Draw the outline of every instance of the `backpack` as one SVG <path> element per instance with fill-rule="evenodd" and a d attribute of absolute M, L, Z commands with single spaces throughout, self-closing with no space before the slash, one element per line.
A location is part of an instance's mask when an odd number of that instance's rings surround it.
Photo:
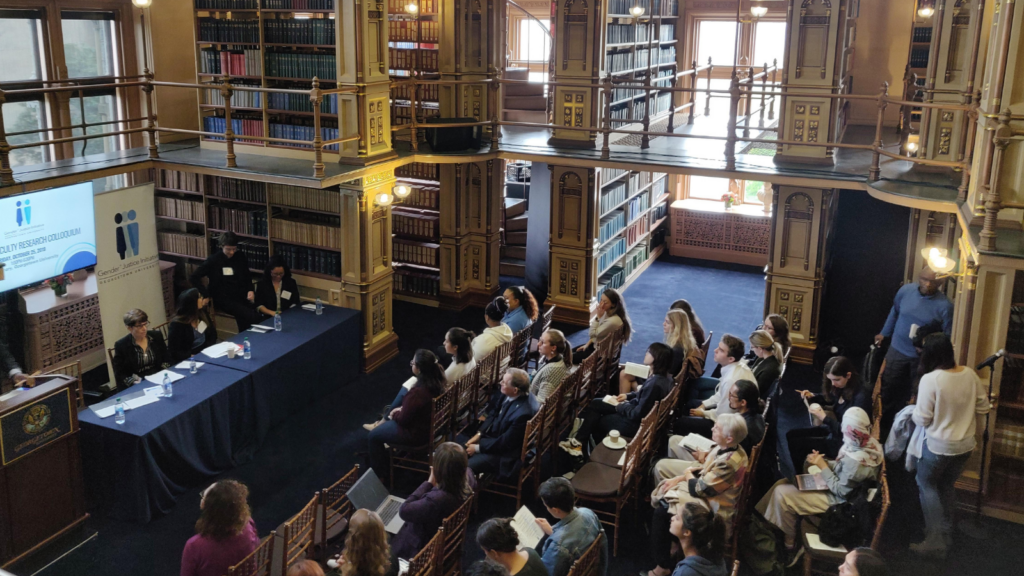
<path fill-rule="evenodd" d="M 830 506 L 821 519 L 818 529 L 819 538 L 825 544 L 831 546 L 842 546 L 850 550 L 866 544 L 872 537 L 876 520 L 881 508 L 881 499 L 876 491 L 876 498 L 872 500 L 867 499 L 871 489 L 880 489 L 878 482 L 864 482 L 851 493 L 847 500 Z"/>

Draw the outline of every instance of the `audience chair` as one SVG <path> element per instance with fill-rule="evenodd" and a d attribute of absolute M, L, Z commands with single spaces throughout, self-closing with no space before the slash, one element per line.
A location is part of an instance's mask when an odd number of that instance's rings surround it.
<path fill-rule="evenodd" d="M 712 340 L 714 332 L 713 331 L 709 331 L 705 340 L 700 346 L 700 348 L 703 354 L 703 358 L 702 367 L 706 367 L 708 356 L 710 349 L 710 344 Z"/>
<path fill-rule="evenodd" d="M 578 559 L 574 561 L 568 573 L 568 576 L 598 576 L 601 572 L 601 552 L 605 535 L 603 530 Z"/>
<path fill-rule="evenodd" d="M 527 354 L 526 365 L 528 367 L 531 361 L 536 369 L 540 356 L 538 350 L 539 342 L 539 338 L 544 332 L 550 328 L 553 317 L 553 313 L 556 307 L 555 305 L 551 305 L 541 314 L 541 321 L 539 326 L 534 325 L 530 327 L 532 332 L 538 336 L 530 339 L 529 350 Z"/>
<path fill-rule="evenodd" d="M 40 372 L 39 375 L 63 375 L 72 377 L 77 379 L 76 399 L 77 407 L 79 411 L 85 408 L 85 394 L 82 379 L 82 371 L 81 360 L 74 362 L 58 366 L 54 366 Z"/>
<path fill-rule="evenodd" d="M 750 498 L 754 485 L 758 461 L 768 435 L 770 424 L 766 423 L 765 428 L 765 433 L 760 442 L 752 448 L 751 453 L 748 457 L 748 464 L 745 471 L 740 494 L 736 506 L 736 510 L 732 519 L 731 532 L 731 559 L 738 561 L 739 536 L 741 529 L 745 524 L 751 508 L 756 503 Z"/>
<path fill-rule="evenodd" d="M 636 435 L 632 438 L 626 437 L 625 439 L 630 442 L 640 442 L 640 460 L 637 466 L 639 470 L 643 470 L 646 456 L 650 449 L 657 423 L 660 409 L 662 402 L 657 402 L 647 416 L 643 419 Z M 619 469 L 625 464 L 620 464 L 620 459 L 623 459 L 624 451 L 611 449 L 599 442 L 591 454 L 590 461 Z"/>
<path fill-rule="evenodd" d="M 583 373 L 582 369 L 576 371 L 565 377 L 546 402 L 553 403 L 550 416 L 545 423 L 545 431 L 542 441 L 542 457 L 551 452 L 556 451 L 557 445 L 562 436 L 572 429 L 576 415 L 576 399 L 579 393 Z"/>
<path fill-rule="evenodd" d="M 534 494 L 539 486 L 540 478 L 540 452 L 542 433 L 553 410 L 554 402 L 545 402 L 532 419 L 528 421 L 521 451 L 521 465 L 517 476 L 512 478 L 502 478 L 495 475 L 483 482 L 479 491 L 514 498 L 516 503 L 515 511 L 522 507 L 524 484 L 532 478 L 534 485 Z"/>
<path fill-rule="evenodd" d="M 595 352 L 584 360 L 577 370 L 581 375 L 577 393 L 575 397 L 574 417 L 579 414 L 588 407 L 590 403 L 597 395 L 597 385 L 599 357 Z"/>
<path fill-rule="evenodd" d="M 883 409 L 882 400 L 880 395 L 875 395 L 872 402 L 873 406 L 873 410 L 872 419 L 873 423 L 871 435 L 874 439 L 879 440 L 880 438 L 882 414 Z"/>
<path fill-rule="evenodd" d="M 275 572 L 272 561 L 275 544 L 279 539 L 276 531 L 272 531 L 267 537 L 262 540 L 254 551 L 236 565 L 229 568 L 227 576 L 283 576 L 283 571 L 279 570 Z"/>
<path fill-rule="evenodd" d="M 649 449 L 652 454 L 662 454 L 663 442 L 667 441 L 672 421 L 672 416 L 678 407 L 679 398 L 682 386 L 676 383 L 665 398 L 661 400 L 658 409 L 658 417 L 652 433 L 652 440 Z"/>
<path fill-rule="evenodd" d="M 438 533 L 441 541 L 437 554 L 437 562 L 435 572 L 435 576 L 458 576 L 461 571 L 461 562 L 469 516 L 472 509 L 475 496 L 470 496 L 455 512 L 443 521 Z"/>
<path fill-rule="evenodd" d="M 478 412 L 475 407 L 475 403 L 480 376 L 480 366 L 478 365 L 450 386 L 456 390 L 456 400 L 452 412 L 452 425 L 453 437 L 464 433 L 475 425 Z"/>
<path fill-rule="evenodd" d="M 475 413 L 472 418 L 485 416 L 485 412 L 495 387 L 494 375 L 499 359 L 496 352 L 493 352 L 477 363 L 478 376 L 475 388 L 473 392 L 474 396 L 472 406 Z"/>
<path fill-rule="evenodd" d="M 308 553 L 312 553 L 311 549 L 314 542 L 317 512 L 320 504 L 320 495 L 318 491 L 309 503 L 299 512 L 284 523 L 280 529 L 283 535 L 281 548 L 275 547 L 273 564 L 281 566 L 281 576 L 285 573 L 290 566 L 299 561 L 305 559 Z M 279 565 L 277 558 L 279 549 L 282 557 Z"/>
<path fill-rule="evenodd" d="M 433 576 L 437 570 L 438 564 L 438 552 L 443 543 L 443 536 L 439 531 L 409 562 L 408 570 L 405 576 Z"/>
<path fill-rule="evenodd" d="M 511 367 L 525 369 L 528 360 L 529 344 L 533 329 L 533 324 L 523 329 L 513 337 L 510 364 Z"/>
<path fill-rule="evenodd" d="M 494 353 L 498 356 L 495 365 L 495 370 L 493 382 L 497 385 L 510 367 L 515 367 L 513 364 L 513 354 L 515 343 L 514 339 L 498 347 Z"/>
<path fill-rule="evenodd" d="M 354 506 L 346 495 L 360 475 L 360 465 L 355 465 L 352 469 L 336 482 L 330 486 L 321 490 L 316 522 L 314 541 L 314 547 L 319 553 L 320 559 L 325 559 L 327 551 L 327 545 L 341 536 L 347 529 L 350 517 L 354 511 Z"/>
<path fill-rule="evenodd" d="M 640 484 L 639 466 L 641 455 L 642 441 L 629 442 L 625 450 L 624 463 L 620 469 L 593 461 L 587 463 L 574 475 L 571 481 L 578 499 L 582 503 L 592 502 L 597 505 L 614 505 L 614 511 L 603 510 L 597 507 L 592 507 L 601 523 L 616 529 L 613 544 L 613 555 L 617 555 L 617 551 L 622 513 L 637 492 Z"/>
<path fill-rule="evenodd" d="M 404 446 L 390 443 L 389 450 L 390 463 L 389 484 L 393 491 L 394 485 L 394 476 L 396 468 L 419 472 L 429 475 L 431 458 L 434 451 L 437 447 L 448 439 L 452 421 L 453 408 L 457 399 L 458 389 L 451 385 L 446 391 L 432 400 L 430 435 L 427 443 L 419 446 Z"/>
<path fill-rule="evenodd" d="M 623 330 L 621 328 L 614 334 L 602 343 L 604 345 L 603 350 L 600 344 L 594 353 L 600 355 L 596 393 L 599 395 L 605 395 L 611 386 L 617 389 L 619 366 L 622 347 L 624 343 Z"/>

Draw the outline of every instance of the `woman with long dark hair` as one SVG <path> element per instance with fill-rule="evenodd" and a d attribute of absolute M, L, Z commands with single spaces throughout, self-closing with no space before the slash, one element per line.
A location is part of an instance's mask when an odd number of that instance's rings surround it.
<path fill-rule="evenodd" d="M 475 368 L 476 362 L 473 356 L 472 343 L 472 332 L 454 326 L 446 333 L 444 344 L 445 351 L 452 356 L 452 361 L 445 373 L 449 384 L 453 383 Z"/>
<path fill-rule="evenodd" d="M 521 547 L 517 531 L 511 526 L 512 518 L 493 518 L 482 523 L 476 532 L 476 542 L 485 554 L 487 559 L 505 568 L 509 576 L 550 576 L 539 554 L 533 548 Z"/>
<path fill-rule="evenodd" d="M 614 289 L 608 288 L 602 294 L 594 318 L 591 322 L 588 332 L 589 338 L 587 342 L 573 351 L 574 364 L 579 364 L 594 352 L 598 343 L 602 342 L 621 328 L 623 332 L 623 343 L 628 342 L 632 334 L 631 321 L 627 312 L 624 300 L 620 292 Z"/>
<path fill-rule="evenodd" d="M 298 285 L 292 277 L 291 270 L 282 256 L 274 255 L 269 260 L 255 291 L 255 303 L 259 312 L 265 317 L 271 317 L 292 307 L 297 307 L 301 305 Z"/>
<path fill-rule="evenodd" d="M 991 408 L 986 388 L 975 372 L 968 367 L 957 365 L 950 337 L 941 332 L 929 335 L 923 341 L 919 370 L 922 375 L 919 383 L 917 400 L 912 417 L 915 424 L 925 429 L 925 441 L 917 468 L 916 476 L 925 523 L 925 540 L 910 547 L 914 552 L 943 558 L 952 539 L 952 517 L 955 506 L 955 482 L 960 476 L 976 445 L 977 415 L 987 414 Z"/>
<path fill-rule="evenodd" d="M 687 502 L 672 516 L 669 528 L 670 535 L 676 539 L 679 545 L 679 553 L 682 557 L 671 572 L 672 576 L 724 576 L 728 574 L 724 559 L 726 528 L 724 520 L 709 509 L 695 502 Z M 662 562 L 667 566 L 672 564 L 667 557 L 658 561 L 659 566 L 647 573 L 648 576 L 668 576 L 669 570 L 661 566 Z"/>
<path fill-rule="evenodd" d="M 229 568 L 238 564 L 250 554 L 259 545 L 259 539 L 247 500 L 249 490 L 242 484 L 233 480 L 222 480 L 210 486 L 203 492 L 200 503 L 201 514 L 195 526 L 197 534 L 188 540 L 183 551 L 181 571 L 181 576 L 222 576 L 227 573 Z"/>
<path fill-rule="evenodd" d="M 539 313 L 537 301 L 529 290 L 524 286 L 511 286 L 504 291 L 503 296 L 508 305 L 508 310 L 504 316 L 503 323 L 509 326 L 514 335 L 535 322 Z"/>
<path fill-rule="evenodd" d="M 370 463 L 379 476 L 383 476 L 388 469 L 387 445 L 421 446 L 429 441 L 431 418 L 432 400 L 441 394 L 447 386 L 447 380 L 444 371 L 433 352 L 421 348 L 415 354 L 410 366 L 417 380 L 409 391 L 396 397 L 397 405 L 393 404 L 381 423 L 373 427 L 368 437 Z"/>
<path fill-rule="evenodd" d="M 177 309 L 168 326 L 168 337 L 167 346 L 171 364 L 175 364 L 196 354 L 217 342 L 216 326 L 208 308 L 210 299 L 203 297 L 197 289 L 191 288 L 184 291 L 179 295 Z"/>
<path fill-rule="evenodd" d="M 789 323 L 784 317 L 778 314 L 770 314 L 765 318 L 762 329 L 770 334 L 776 343 L 781 344 L 783 357 L 787 356 L 792 346 Z"/>

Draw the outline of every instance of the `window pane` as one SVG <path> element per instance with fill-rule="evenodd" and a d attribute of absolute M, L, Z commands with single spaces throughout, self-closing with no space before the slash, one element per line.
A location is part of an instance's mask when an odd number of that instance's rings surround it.
<path fill-rule="evenodd" d="M 700 21 L 698 35 L 697 60 L 700 66 L 706 64 L 708 57 L 712 58 L 713 65 L 720 66 L 732 66 L 734 61 L 736 33 L 737 25 L 735 21 L 712 21 Z"/>
<path fill-rule="evenodd" d="M 729 179 L 698 176 L 689 176 L 689 190 L 688 197 L 712 200 L 721 201 L 722 196 L 729 193 Z"/>
<path fill-rule="evenodd" d="M 544 62 L 548 61 L 550 45 L 549 38 L 546 31 L 548 24 L 548 20 L 542 20 L 543 26 L 535 20 L 526 18 L 520 21 L 520 32 L 519 55 L 518 59 L 534 62 Z"/>
<path fill-rule="evenodd" d="M 114 60 L 114 22 L 112 13 L 78 13 L 62 12 L 62 24 L 65 58 L 69 78 L 81 78 L 116 75 Z"/>
<path fill-rule="evenodd" d="M 41 102 L 35 101 L 11 102 L 3 104 L 4 131 L 8 133 L 19 132 L 40 129 L 44 127 L 44 110 Z M 46 160 L 46 149 L 42 147 L 12 150 L 9 157 L 12 167 L 39 164 Z M 7 137 L 11 145 L 42 141 L 45 133 L 33 134 Z"/>
<path fill-rule="evenodd" d="M 0 10 L 0 82 L 31 80 L 42 80 L 39 39 L 40 29 L 40 21 L 36 12 L 16 10 Z"/>
<path fill-rule="evenodd" d="M 743 200 L 744 203 L 755 203 L 760 204 L 761 202 L 757 196 L 765 187 L 765 183 L 757 181 L 746 181 L 745 186 Z"/>
<path fill-rule="evenodd" d="M 85 96 L 84 101 L 80 98 L 72 98 L 69 103 L 71 120 L 72 124 L 82 123 L 81 115 L 83 104 L 85 113 L 85 123 L 91 123 L 104 122 L 117 119 L 115 104 L 115 99 L 113 95 L 100 95 L 98 96 Z M 75 142 L 74 147 L 75 157 L 113 151 L 119 149 L 117 137 L 112 135 L 111 137 Z M 100 134 L 116 130 L 117 124 L 95 126 L 86 128 L 88 134 Z M 72 130 L 74 136 L 82 136 L 84 133 L 82 128 L 76 128 Z"/>
<path fill-rule="evenodd" d="M 783 61 L 785 44 L 786 22 L 758 22 L 755 29 L 754 50 L 754 60 L 753 65 L 759 67 L 767 63 L 770 67 L 773 61 L 777 60 L 780 67 L 783 67 Z"/>

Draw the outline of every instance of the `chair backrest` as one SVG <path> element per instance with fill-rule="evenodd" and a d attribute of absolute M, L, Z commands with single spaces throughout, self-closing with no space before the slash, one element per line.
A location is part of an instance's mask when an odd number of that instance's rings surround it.
<path fill-rule="evenodd" d="M 555 403 L 552 414 L 551 423 L 556 430 L 560 430 L 575 418 L 576 399 L 580 391 L 584 372 L 581 367 L 566 376 L 547 400 Z"/>
<path fill-rule="evenodd" d="M 533 462 L 537 462 L 537 456 L 540 452 L 541 440 L 544 436 L 544 430 L 552 412 L 554 406 L 554 402 L 544 402 L 540 407 L 536 414 L 528 421 L 521 451 L 521 461 L 525 466 L 530 463 L 530 452 L 534 454 Z"/>
<path fill-rule="evenodd" d="M 406 576 L 432 576 L 437 569 L 438 563 L 437 561 L 439 549 L 443 543 L 444 537 L 439 531 L 410 561 Z"/>
<path fill-rule="evenodd" d="M 329 487 L 323 489 L 320 493 L 319 520 L 320 534 L 317 540 L 321 543 L 327 542 L 329 533 L 343 522 L 347 522 L 354 510 L 354 506 L 346 495 L 358 478 L 360 469 L 359 465 L 355 465 L 351 470 Z"/>
<path fill-rule="evenodd" d="M 556 305 L 551 305 L 544 311 L 541 317 L 540 334 L 549 329 L 552 323 L 553 315 Z"/>
<path fill-rule="evenodd" d="M 455 386 L 449 386 L 446 390 L 432 400 L 431 425 L 431 432 L 430 441 L 433 449 L 447 440 L 452 425 L 453 415 L 453 410 L 458 398 L 459 389 Z"/>
<path fill-rule="evenodd" d="M 538 454 L 545 454 L 551 446 L 553 437 L 557 437 L 562 421 L 562 413 L 565 406 L 571 403 L 565 396 L 566 395 L 567 385 L 572 378 L 572 374 L 562 380 L 556 388 L 542 405 L 542 410 L 546 410 L 546 412 L 538 443 Z"/>
<path fill-rule="evenodd" d="M 705 340 L 700 347 L 704 355 L 705 363 L 706 363 L 708 358 L 708 354 L 710 350 L 710 344 L 712 340 L 714 332 L 710 330 Z"/>
<path fill-rule="evenodd" d="M 69 376 L 77 379 L 77 406 L 79 410 L 85 407 L 85 400 L 82 379 L 82 371 L 81 360 L 74 362 L 58 366 L 54 366 L 41 372 L 42 375 L 48 375 L 59 374 Z"/>
<path fill-rule="evenodd" d="M 657 422 L 655 428 L 654 434 L 659 435 L 667 429 L 668 422 L 671 415 L 677 404 L 681 389 L 681 385 L 675 384 L 672 388 L 667 396 L 660 401 L 658 412 Z"/>
<path fill-rule="evenodd" d="M 307 551 L 311 549 L 314 541 L 317 511 L 319 507 L 321 493 L 317 492 L 309 503 L 293 517 L 284 523 L 284 565 L 282 569 L 282 574 L 294 563 L 305 558 Z"/>
<path fill-rule="evenodd" d="M 449 576 L 459 573 L 466 530 L 474 496 L 470 496 L 458 509 L 442 522 L 439 532 L 442 536 L 443 540 L 437 556 L 436 576 Z"/>
<path fill-rule="evenodd" d="M 741 490 L 736 505 L 736 512 L 732 517 L 731 536 L 732 555 L 734 559 L 738 558 L 739 535 L 742 527 L 745 523 L 749 508 L 748 503 L 753 488 L 756 475 L 757 464 L 769 432 L 770 424 L 766 423 L 763 437 L 752 449 L 748 457 L 748 463 L 743 477 Z"/>
<path fill-rule="evenodd" d="M 877 520 L 871 544 L 871 548 L 878 552 L 883 528 L 888 514 L 891 503 L 889 487 L 887 479 L 887 469 L 885 461 L 883 460 L 881 472 L 880 489 L 882 499 L 881 508 Z"/>
<path fill-rule="evenodd" d="M 512 340 L 510 367 L 524 368 L 527 361 L 529 350 L 529 344 L 533 330 L 533 325 L 531 324 L 515 334 Z"/>
<path fill-rule="evenodd" d="M 575 396 L 575 403 L 574 410 L 576 414 L 581 413 L 590 403 L 596 396 L 597 391 L 598 369 L 599 355 L 595 352 L 582 362 L 577 371 L 580 373 L 580 381 Z"/>
<path fill-rule="evenodd" d="M 873 412 L 872 416 L 873 420 L 871 435 L 874 439 L 879 440 L 880 436 L 882 417 L 882 402 L 881 395 L 878 395 L 873 398 Z"/>
<path fill-rule="evenodd" d="M 608 346 L 605 350 L 605 356 L 601 364 L 602 368 L 598 375 L 599 381 L 598 391 L 606 391 L 613 387 L 617 381 L 617 377 L 622 347 L 625 340 L 623 327 L 618 330 L 610 337 L 605 341 L 610 341 Z"/>
<path fill-rule="evenodd" d="M 499 358 L 496 353 L 493 352 L 477 362 L 478 375 L 473 392 L 473 408 L 479 414 L 484 410 L 494 388 L 492 384 L 496 384 L 494 380 L 495 368 Z"/>
<path fill-rule="evenodd" d="M 578 559 L 574 561 L 568 573 L 568 576 L 595 576 L 599 573 L 600 565 L 601 548 L 605 537 L 603 529 L 594 541 L 584 552 Z"/>
<path fill-rule="evenodd" d="M 159 332 L 161 335 L 165 343 L 167 342 L 168 338 L 169 320 L 157 326 L 150 328 L 150 330 Z"/>
<path fill-rule="evenodd" d="M 643 419 L 633 442 L 640 441 L 640 448 L 639 461 L 637 465 L 638 469 L 642 470 L 646 468 L 646 463 L 653 454 L 652 446 L 654 441 L 660 414 L 660 406 L 664 403 L 659 400 L 651 409 L 647 415 Z"/>
<path fill-rule="evenodd" d="M 269 536 L 263 539 L 254 551 L 236 565 L 229 568 L 228 572 L 228 576 L 272 576 L 273 572 L 271 565 L 274 545 L 278 538 L 276 532 L 272 531 Z"/>
<path fill-rule="evenodd" d="M 495 370 L 493 382 L 497 383 L 502 379 L 508 368 L 513 367 L 512 363 L 513 359 L 512 354 L 515 341 L 514 339 L 499 346 L 492 354 L 496 354 Z"/>
<path fill-rule="evenodd" d="M 480 376 L 480 365 L 476 364 L 473 369 L 465 374 L 454 383 L 452 384 L 452 388 L 456 389 L 456 398 L 455 405 L 452 411 L 453 421 L 453 430 L 459 431 L 459 420 L 464 414 L 472 412 L 472 408 L 476 397 Z M 473 420 L 473 414 L 467 416 L 468 420 Z"/>

